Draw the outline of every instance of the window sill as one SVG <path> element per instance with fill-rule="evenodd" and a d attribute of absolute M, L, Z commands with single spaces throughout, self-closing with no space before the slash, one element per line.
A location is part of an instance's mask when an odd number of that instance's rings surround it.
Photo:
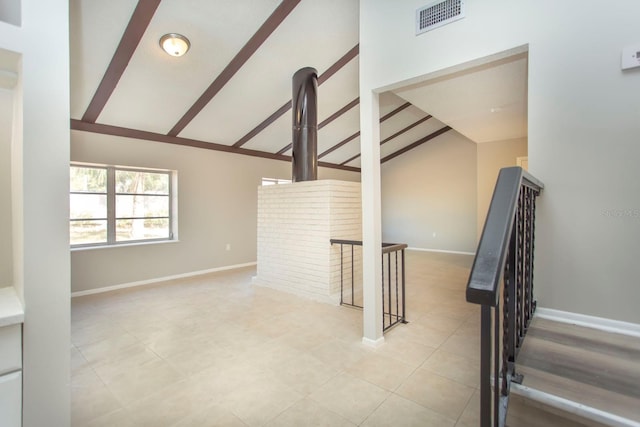
<path fill-rule="evenodd" d="M 153 245 L 166 244 L 179 243 L 180 241 L 176 239 L 172 240 L 163 240 L 144 242 L 125 243 L 119 244 L 105 245 L 87 246 L 71 247 L 70 250 L 72 252 L 90 250 L 113 249 L 127 247 L 142 246 Z"/>

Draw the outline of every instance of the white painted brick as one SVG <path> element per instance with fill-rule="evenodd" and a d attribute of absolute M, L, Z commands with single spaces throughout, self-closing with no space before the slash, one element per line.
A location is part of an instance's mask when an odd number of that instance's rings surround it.
<path fill-rule="evenodd" d="M 258 187 L 258 270 L 256 283 L 322 301 L 333 303 L 339 302 L 340 278 L 340 258 L 339 247 L 330 245 L 330 238 L 361 240 L 361 220 L 360 183 L 325 180 L 282 185 Z M 361 278 L 361 252 L 358 251 L 360 259 L 354 263 L 355 275 Z"/>

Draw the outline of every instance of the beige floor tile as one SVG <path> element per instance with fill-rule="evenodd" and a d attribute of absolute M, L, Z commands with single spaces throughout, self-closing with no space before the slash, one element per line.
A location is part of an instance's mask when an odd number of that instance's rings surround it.
<path fill-rule="evenodd" d="M 176 423 L 171 426 L 173 427 L 246 427 L 247 425 L 227 409 L 214 404 L 195 413 L 189 415 Z"/>
<path fill-rule="evenodd" d="M 443 344 L 452 334 L 452 332 L 446 332 L 416 323 L 409 323 L 393 330 L 394 334 L 400 337 L 403 337 L 407 339 L 427 346 L 436 348 Z"/>
<path fill-rule="evenodd" d="M 126 332 L 124 332 L 119 335 L 113 335 L 107 338 L 88 344 L 78 345 L 76 346 L 86 360 L 92 364 L 102 361 L 118 358 L 122 351 L 126 348 L 137 344 L 138 340 L 132 335 Z"/>
<path fill-rule="evenodd" d="M 78 427 L 115 427 L 113 426 L 122 427 L 137 427 L 127 410 L 123 408 L 109 413 L 94 419 L 86 423 L 82 424 L 82 426 L 78 425 Z M 76 426 L 73 423 L 72 426 Z"/>
<path fill-rule="evenodd" d="M 310 395 L 310 398 L 317 402 L 326 408 L 337 413 L 355 424 L 360 424 L 370 414 L 386 399 L 390 393 L 379 387 L 345 373 L 335 377 Z"/>
<path fill-rule="evenodd" d="M 128 405 L 127 408 L 136 425 L 148 427 L 163 426 L 170 426 L 179 421 L 193 414 L 204 410 L 210 406 L 213 402 L 213 396 L 207 393 L 204 387 L 200 383 L 189 380 L 184 380 L 173 383 L 161 389 L 145 398 Z"/>
<path fill-rule="evenodd" d="M 231 392 L 225 405 L 241 420 L 246 424 L 250 426 L 258 426 L 266 423 L 274 418 L 300 400 L 304 397 L 292 388 L 273 378 L 254 378 L 246 386 L 241 389 L 237 389 Z"/>
<path fill-rule="evenodd" d="M 480 391 L 476 390 L 469 401 L 462 414 L 459 418 L 456 424 L 456 427 L 478 427 L 480 424 Z"/>
<path fill-rule="evenodd" d="M 271 340 L 247 350 L 241 353 L 241 356 L 244 361 L 258 367 L 265 368 L 271 368 L 285 362 L 301 357 L 304 353 L 276 340 Z"/>
<path fill-rule="evenodd" d="M 472 337 L 464 335 L 458 335 L 454 333 L 442 344 L 441 349 L 450 353 L 456 354 L 460 356 L 479 361 L 480 357 L 480 336 Z"/>
<path fill-rule="evenodd" d="M 72 380 L 71 393 L 71 421 L 73 426 L 84 426 L 90 421 L 101 416 L 122 408 L 121 404 L 116 398 L 98 378 L 94 373 L 86 369 L 81 375 L 75 375 Z"/>
<path fill-rule="evenodd" d="M 362 425 L 364 427 L 386 427 L 390 426 L 405 427 L 454 427 L 455 421 L 404 398 L 396 395 L 392 394 L 368 417 Z"/>
<path fill-rule="evenodd" d="M 185 376 L 192 376 L 215 366 L 225 365 L 231 361 L 238 354 L 230 350 L 227 346 L 222 345 L 215 349 L 209 349 L 198 351 L 193 351 L 189 350 L 174 354 L 163 359 L 168 363 L 177 371 Z"/>
<path fill-rule="evenodd" d="M 441 406 L 445 408 L 442 425 L 449 425 L 453 408 L 462 413 L 459 421 L 472 420 L 473 409 L 465 384 L 472 385 L 474 362 L 479 356 L 477 307 L 470 307 L 463 299 L 471 258 L 450 255 L 409 252 L 408 257 L 407 307 L 409 324 L 396 326 L 385 334 L 385 343 L 375 350 L 362 345 L 362 311 L 324 304 L 250 284 L 256 268 L 216 273 L 136 288 L 72 299 L 72 417 L 74 425 L 113 426 L 148 425 L 209 426 L 277 425 L 353 425 L 367 419 L 367 425 L 384 425 L 394 414 L 408 425 L 416 421 L 427 425 Z M 472 359 L 461 372 L 449 371 L 461 358 Z M 388 394 L 395 388 L 395 392 L 416 395 L 400 397 Z"/>
<path fill-rule="evenodd" d="M 379 355 L 374 353 L 366 356 L 361 360 L 347 367 L 345 371 L 354 376 L 376 385 L 384 389 L 391 391 L 395 390 L 415 369 L 409 365 L 394 359 Z"/>
<path fill-rule="evenodd" d="M 451 419 L 457 419 L 462 413 L 474 391 L 474 389 L 435 374 L 423 369 L 417 369 L 396 391 L 396 393 L 419 404 L 435 411 Z"/>
<path fill-rule="evenodd" d="M 162 360 L 157 360 L 140 366 L 136 369 L 116 375 L 106 384 L 109 389 L 117 398 L 122 404 L 127 405 L 144 398 L 156 392 L 160 389 L 178 381 L 181 379 L 181 375 L 166 362 Z"/>
<path fill-rule="evenodd" d="M 434 329 L 447 333 L 451 334 L 457 330 L 463 323 L 464 325 L 464 320 L 460 319 L 453 318 L 439 314 L 435 311 L 432 311 L 420 317 L 413 322 L 418 324 L 429 328 Z"/>
<path fill-rule="evenodd" d="M 327 343 L 334 338 L 328 334 L 317 333 L 304 328 L 303 328 L 288 332 L 277 338 L 278 341 L 298 350 L 306 352 L 312 349 Z"/>
<path fill-rule="evenodd" d="M 292 359 L 286 360 L 271 368 L 277 378 L 298 392 L 305 396 L 314 391 L 331 379 L 337 375 L 339 371 L 327 365 L 316 358 L 308 354 L 302 354 Z"/>
<path fill-rule="evenodd" d="M 311 399 L 307 398 L 298 402 L 283 412 L 273 420 L 266 424 L 269 427 L 352 427 L 356 425 L 337 414 L 325 408 Z"/>
<path fill-rule="evenodd" d="M 398 360 L 414 368 L 419 367 L 437 348 L 416 342 L 409 338 L 397 335 L 395 335 L 395 331 L 406 326 L 402 325 L 388 332 L 385 338 L 385 342 L 379 347 L 374 350 L 378 354 Z"/>
<path fill-rule="evenodd" d="M 341 370 L 348 366 L 355 364 L 368 354 L 372 352 L 374 349 L 365 348 L 360 342 L 352 343 L 347 343 L 334 339 L 311 350 L 308 352 L 321 361 L 335 369 Z"/>
<path fill-rule="evenodd" d="M 157 362 L 161 360 L 157 355 L 140 343 L 137 343 L 124 349 L 120 352 L 102 360 L 98 360 L 93 364 L 93 368 L 96 373 L 105 383 L 109 383 L 116 377 L 120 375 L 125 375 L 130 372 L 138 369 L 146 364 L 156 361 Z"/>
<path fill-rule="evenodd" d="M 471 358 L 463 357 L 447 351 L 439 349 L 430 356 L 424 363 L 421 368 L 425 369 L 444 377 L 474 388 L 479 387 L 480 379 L 480 366 L 479 361 L 475 358 Z"/>
<path fill-rule="evenodd" d="M 71 371 L 72 373 L 76 371 L 91 366 L 79 350 L 72 344 L 70 348 L 71 356 L 70 354 L 71 360 Z"/>

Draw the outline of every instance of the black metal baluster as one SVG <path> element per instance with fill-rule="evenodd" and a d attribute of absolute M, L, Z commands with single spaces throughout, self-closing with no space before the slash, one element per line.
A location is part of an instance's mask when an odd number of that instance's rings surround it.
<path fill-rule="evenodd" d="M 393 326 L 392 325 L 392 303 L 391 298 L 392 300 L 391 283 L 392 278 L 391 271 L 391 255 L 390 251 L 387 255 L 388 277 L 388 299 L 389 327 Z"/>
<path fill-rule="evenodd" d="M 354 263 L 354 246 L 352 243 L 351 248 L 351 305 L 355 305 L 354 300 L 354 294 L 355 296 L 354 289 L 354 278 L 355 274 Z"/>
<path fill-rule="evenodd" d="M 520 348 L 522 338 L 524 334 L 523 325 L 524 312 L 523 307 L 523 264 L 524 256 L 523 252 L 524 244 L 524 194 L 523 187 L 521 187 L 518 199 L 518 207 L 516 217 L 516 229 L 517 233 L 516 254 L 516 292 L 515 296 L 516 300 L 516 309 L 514 314 L 516 319 L 515 342 L 515 347 L 516 351 Z M 515 359 L 516 352 L 511 356 Z"/>
<path fill-rule="evenodd" d="M 343 269 L 343 244 L 340 244 L 340 253 L 341 257 L 340 270 L 341 274 L 340 275 L 340 291 L 341 289 L 340 296 L 340 304 L 342 305 L 344 301 L 343 300 L 343 274 L 344 276 Z"/>
<path fill-rule="evenodd" d="M 395 284 L 396 302 L 395 323 L 397 323 L 399 319 L 399 309 L 398 290 L 399 283 L 398 280 L 398 253 L 399 252 L 395 251 Z"/>
<path fill-rule="evenodd" d="M 402 319 L 403 323 L 406 323 L 406 304 L 405 299 L 406 301 L 405 290 L 405 252 L 403 248 L 401 253 L 402 275 Z"/>

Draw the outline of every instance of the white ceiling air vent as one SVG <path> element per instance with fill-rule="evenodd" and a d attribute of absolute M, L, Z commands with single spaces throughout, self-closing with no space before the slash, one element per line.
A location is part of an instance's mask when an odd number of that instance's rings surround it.
<path fill-rule="evenodd" d="M 445 0 L 432 3 L 417 10 L 416 13 L 416 35 L 429 31 L 455 21 L 464 18 L 464 0 Z"/>

